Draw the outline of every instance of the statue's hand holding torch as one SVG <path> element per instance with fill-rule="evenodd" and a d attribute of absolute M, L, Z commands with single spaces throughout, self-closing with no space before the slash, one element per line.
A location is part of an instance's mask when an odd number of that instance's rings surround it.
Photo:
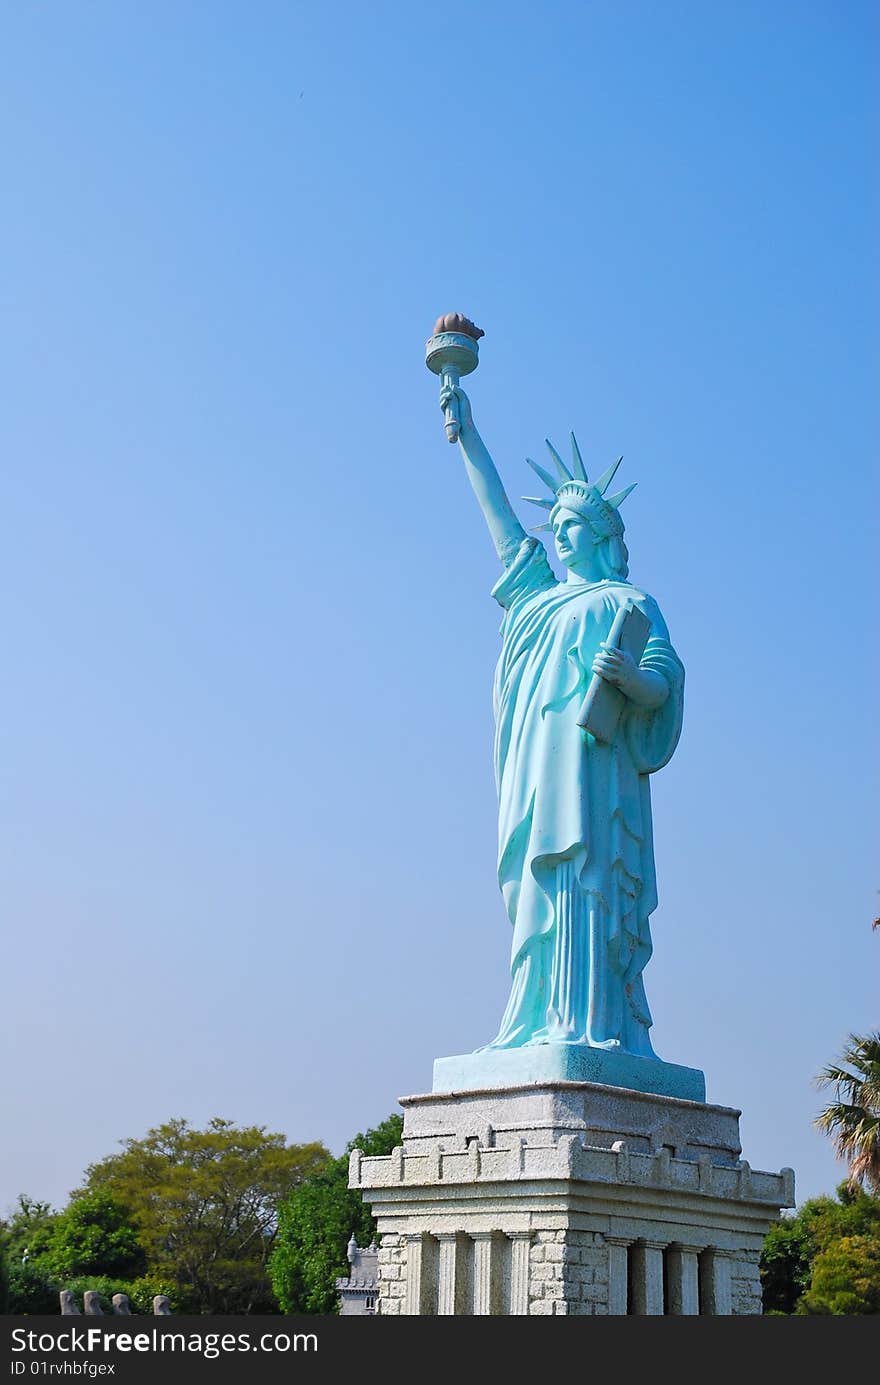
<path fill-rule="evenodd" d="M 433 335 L 426 344 L 426 363 L 429 369 L 440 377 L 440 403 L 444 410 L 447 438 L 451 444 L 458 440 L 462 425 L 466 426 L 471 422 L 469 401 L 459 386 L 461 376 L 472 372 L 478 364 L 478 341 L 484 334 L 474 323 L 460 313 L 442 315 L 436 322 Z"/>
<path fill-rule="evenodd" d="M 470 401 L 468 396 L 459 384 L 445 383 L 441 375 L 440 405 L 444 412 L 449 441 L 456 441 L 458 436 L 473 426 L 473 420 Z M 457 424 L 457 436 L 449 437 L 448 431 L 451 425 Z"/>

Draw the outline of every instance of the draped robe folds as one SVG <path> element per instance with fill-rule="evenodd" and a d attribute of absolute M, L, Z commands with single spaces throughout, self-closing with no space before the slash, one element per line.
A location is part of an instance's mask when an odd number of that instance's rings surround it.
<path fill-rule="evenodd" d="M 499 882 L 513 928 L 511 996 L 499 1032 L 489 1048 L 548 1042 L 575 1042 L 652 1056 L 649 1030 L 651 1021 L 641 976 L 652 950 L 648 919 L 657 902 L 648 775 L 670 760 L 681 730 L 684 670 L 670 642 L 660 611 L 651 597 L 624 580 L 558 583 L 538 540 L 526 538 L 492 593 L 505 610 L 494 692 L 496 724 L 495 763 L 499 802 Z M 592 663 L 619 607 L 630 600 L 652 623 L 641 666 L 663 675 L 670 693 L 659 709 L 644 709 L 627 700 L 614 741 L 603 745 L 576 723 L 592 674 Z"/>

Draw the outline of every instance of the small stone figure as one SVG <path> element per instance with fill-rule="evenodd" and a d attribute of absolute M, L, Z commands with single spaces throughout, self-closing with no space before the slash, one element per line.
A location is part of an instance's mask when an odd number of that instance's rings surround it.
<path fill-rule="evenodd" d="M 86 1315 L 104 1315 L 99 1292 L 95 1290 L 87 1290 L 84 1294 L 84 1311 Z"/>
<path fill-rule="evenodd" d="M 71 1291 L 69 1290 L 62 1290 L 59 1295 L 61 1316 L 81 1315 L 81 1311 Z"/>
<path fill-rule="evenodd" d="M 172 1312 L 169 1298 L 165 1295 L 155 1295 L 152 1302 L 153 1306 L 153 1315 L 171 1315 Z"/>
<path fill-rule="evenodd" d="M 129 1298 L 126 1294 L 121 1292 L 113 1295 L 112 1299 L 113 1311 L 115 1315 L 131 1315 L 131 1310 Z"/>

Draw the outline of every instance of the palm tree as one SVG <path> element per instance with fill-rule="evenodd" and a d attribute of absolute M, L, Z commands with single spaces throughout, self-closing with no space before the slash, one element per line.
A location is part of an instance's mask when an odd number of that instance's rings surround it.
<path fill-rule="evenodd" d="M 851 1034 L 839 1059 L 822 1070 L 815 1079 L 819 1087 L 835 1086 L 835 1097 L 816 1119 L 815 1124 L 833 1139 L 838 1158 L 848 1161 L 850 1166 L 849 1181 L 852 1187 L 864 1185 L 869 1192 L 880 1195 L 880 1031 L 863 1036 Z"/>

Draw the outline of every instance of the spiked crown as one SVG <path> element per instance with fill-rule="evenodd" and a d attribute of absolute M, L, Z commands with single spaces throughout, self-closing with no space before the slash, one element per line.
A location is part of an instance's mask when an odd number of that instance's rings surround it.
<path fill-rule="evenodd" d="M 635 482 L 610 497 L 606 494 L 622 460 L 618 458 L 594 483 L 589 481 L 577 442 L 572 432 L 572 471 L 568 469 L 549 440 L 545 440 L 559 476 L 558 482 L 547 470 L 529 458 L 525 460 L 551 492 L 552 498 L 526 496 L 524 500 L 552 512 L 558 505 L 581 515 L 588 521 L 594 530 L 596 544 L 606 538 L 623 536 L 624 527 L 618 511 L 621 504 L 634 488 Z M 552 529 L 551 522 L 535 526 L 535 532 Z"/>

